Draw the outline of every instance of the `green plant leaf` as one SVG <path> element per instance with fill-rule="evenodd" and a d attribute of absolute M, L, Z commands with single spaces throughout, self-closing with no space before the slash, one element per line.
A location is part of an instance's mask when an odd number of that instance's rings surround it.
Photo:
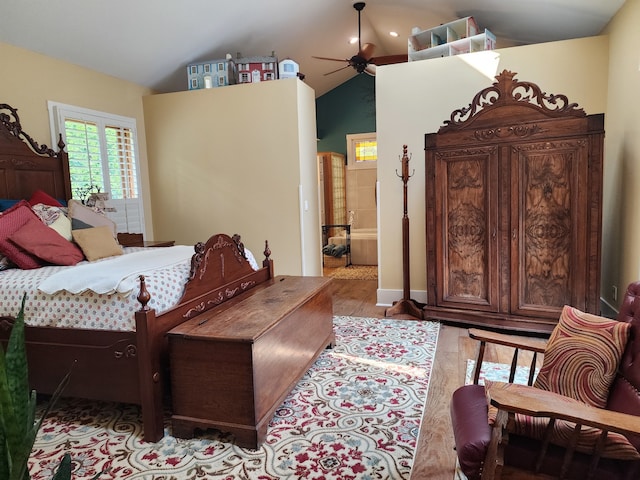
<path fill-rule="evenodd" d="M 0 446 L 3 448 L 0 448 L 0 478 L 9 478 L 10 474 L 9 457 L 9 452 L 8 452 L 6 436 L 4 433 L 4 426 L 0 430 Z"/>
<path fill-rule="evenodd" d="M 71 479 L 72 467 L 71 457 L 69 453 L 65 453 L 65 454 L 55 474 L 51 480 L 67 480 Z"/>
<path fill-rule="evenodd" d="M 3 446 L 2 462 L 7 461 L 1 468 L 7 467 L 9 480 L 20 480 L 29 479 L 27 464 L 33 443 L 32 439 L 34 428 L 32 420 L 35 414 L 35 404 L 30 401 L 30 393 L 28 383 L 28 372 L 25 342 L 24 313 L 26 298 L 26 293 L 22 300 L 21 308 L 14 323 L 6 349 L 0 356 L 0 411 L 2 415 L 2 429 L 5 439 Z"/>
<path fill-rule="evenodd" d="M 26 299 L 26 293 L 23 297 L 21 308 L 12 328 L 6 351 L 0 348 L 0 480 L 29 480 L 28 461 L 38 432 L 43 422 L 69 382 L 71 371 L 65 376 L 50 399 L 45 410 L 36 423 L 35 419 L 37 404 L 36 391 L 29 391 L 25 334 L 24 311 Z M 53 480 L 71 480 L 72 464 L 70 454 L 65 454 Z M 92 478 L 97 479 L 102 471 Z"/>

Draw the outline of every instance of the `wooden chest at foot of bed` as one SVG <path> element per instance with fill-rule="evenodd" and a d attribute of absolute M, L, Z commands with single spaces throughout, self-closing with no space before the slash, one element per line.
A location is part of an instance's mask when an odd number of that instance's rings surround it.
<path fill-rule="evenodd" d="M 275 411 L 323 350 L 334 343 L 332 303 L 329 278 L 280 276 L 188 321 L 169 331 L 169 343 L 172 399 L 172 421 L 173 435 L 182 438 L 192 438 L 195 429 L 216 429 L 234 434 L 236 444 L 249 448 L 257 448 L 265 438 L 267 427 Z"/>

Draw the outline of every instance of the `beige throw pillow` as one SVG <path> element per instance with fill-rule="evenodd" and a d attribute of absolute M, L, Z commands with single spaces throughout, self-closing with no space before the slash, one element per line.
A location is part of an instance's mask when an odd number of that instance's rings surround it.
<path fill-rule="evenodd" d="M 75 242 L 80 246 L 87 260 L 92 261 L 107 257 L 120 255 L 124 254 L 122 248 L 117 242 L 113 236 L 112 230 L 107 226 L 102 226 L 77 230 L 73 230 L 72 234 Z"/>

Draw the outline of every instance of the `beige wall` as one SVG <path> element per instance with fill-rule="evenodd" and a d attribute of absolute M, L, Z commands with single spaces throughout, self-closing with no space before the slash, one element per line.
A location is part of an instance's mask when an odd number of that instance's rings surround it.
<path fill-rule="evenodd" d="M 142 97 L 152 92 L 149 89 L 80 67 L 0 42 L 0 57 L 2 61 L 2 72 L 0 76 L 0 103 L 7 103 L 18 110 L 23 130 L 41 144 L 52 145 L 47 104 L 48 100 L 129 117 L 136 118 L 139 141 L 139 155 L 147 236 L 152 239 L 152 216 L 150 207 L 149 180 L 147 169 L 147 155 L 145 141 L 145 125 L 142 107 Z"/>
<path fill-rule="evenodd" d="M 603 256 L 602 295 L 608 303 L 617 308 L 627 285 L 631 282 L 640 279 L 640 214 L 638 208 L 640 204 L 640 120 L 638 116 L 640 109 L 640 54 L 637 49 L 640 42 L 640 0 L 627 0 L 606 30 L 610 38 L 608 98 L 607 115 L 605 119 L 606 138 L 605 143 L 606 159 L 604 173 L 603 242 Z M 619 289 L 618 300 L 614 299 L 612 293 L 613 285 Z"/>
<path fill-rule="evenodd" d="M 245 244 L 259 260 L 263 258 L 264 240 L 269 240 L 277 274 L 321 275 L 321 260 L 315 134 L 315 106 L 313 90 L 296 78 L 255 84 L 147 96 L 143 99 L 147 133 L 153 206 L 156 213 L 154 226 L 156 237 L 175 239 L 178 243 L 189 244 L 205 240 L 212 234 L 219 232 L 241 234 Z"/>
<path fill-rule="evenodd" d="M 379 200 L 379 279 L 378 302 L 386 305 L 402 297 L 402 243 L 401 222 L 403 211 L 403 184 L 396 174 L 404 143 L 412 155 L 409 171 L 414 173 L 408 183 L 408 213 L 410 221 L 410 273 L 412 297 L 419 301 L 426 301 L 426 284 L 424 170 L 424 134 L 437 131 L 456 109 L 467 106 L 478 91 L 491 85 L 496 74 L 506 69 L 517 73 L 517 79 L 537 83 L 544 92 L 566 94 L 570 101 L 578 103 L 588 113 L 606 112 L 608 41 L 606 35 L 566 41 L 532 45 L 430 60 L 378 67 L 376 78 Z"/>

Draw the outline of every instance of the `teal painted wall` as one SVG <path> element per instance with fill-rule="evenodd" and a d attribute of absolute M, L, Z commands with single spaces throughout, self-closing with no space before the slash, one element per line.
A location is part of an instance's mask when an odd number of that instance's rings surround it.
<path fill-rule="evenodd" d="M 376 132 L 375 78 L 366 74 L 359 74 L 325 94 L 316 99 L 316 119 L 318 135 L 318 151 L 331 151 L 344 154 L 346 159 L 346 134 Z"/>

